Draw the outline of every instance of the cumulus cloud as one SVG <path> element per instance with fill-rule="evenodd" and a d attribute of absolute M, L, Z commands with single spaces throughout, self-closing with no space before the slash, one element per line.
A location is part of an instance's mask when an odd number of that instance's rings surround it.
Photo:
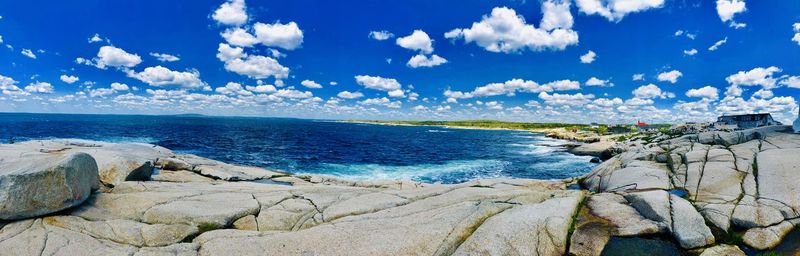
<path fill-rule="evenodd" d="M 256 23 L 253 28 L 255 32 L 256 37 L 259 41 L 262 44 L 269 47 L 277 47 L 289 50 L 293 50 L 299 47 L 303 42 L 304 36 L 296 22 L 290 22 L 286 24 L 282 24 L 277 22 L 273 24 Z"/>
<path fill-rule="evenodd" d="M 580 56 L 580 59 L 581 63 L 588 64 L 594 62 L 596 58 L 596 53 L 590 50 L 585 54 Z"/>
<path fill-rule="evenodd" d="M 595 77 L 591 77 L 591 78 L 587 80 L 584 84 L 588 86 L 608 87 L 613 87 L 614 84 L 609 81 L 610 80 L 605 80 L 599 79 Z"/>
<path fill-rule="evenodd" d="M 124 68 L 131 68 L 141 63 L 143 59 L 138 55 L 129 53 L 122 49 L 112 46 L 101 46 L 97 54 L 97 57 L 90 60 L 78 57 L 75 63 L 93 66 L 102 69 L 109 67 Z"/>
<path fill-rule="evenodd" d="M 127 91 L 129 90 L 129 86 L 126 84 L 114 82 L 114 83 L 111 84 L 111 88 L 114 90 L 119 91 Z"/>
<path fill-rule="evenodd" d="M 178 61 L 181 59 L 178 57 L 170 54 L 162 53 L 156 53 L 152 52 L 151 51 L 150 56 L 154 57 L 158 60 L 162 62 L 173 62 Z"/>
<path fill-rule="evenodd" d="M 744 0 L 716 0 L 716 9 L 718 14 L 720 18 L 723 22 L 730 22 L 730 26 L 736 28 L 740 28 L 746 26 L 746 24 L 734 22 L 733 18 L 736 14 L 744 12 L 747 10 Z"/>
<path fill-rule="evenodd" d="M 766 89 L 771 89 L 775 87 L 778 79 L 772 76 L 776 73 L 783 71 L 780 68 L 772 66 L 766 68 L 758 67 L 753 69 L 749 71 L 740 71 L 737 73 L 729 76 L 725 79 L 729 84 L 739 86 L 761 86 Z"/>
<path fill-rule="evenodd" d="M 44 82 L 40 82 L 36 81 L 38 82 L 31 83 L 24 88 L 25 91 L 32 93 L 43 93 L 48 94 L 53 93 L 54 89 L 54 88 L 50 83 Z"/>
<path fill-rule="evenodd" d="M 275 93 L 271 94 L 282 98 L 297 99 L 301 99 L 312 98 L 313 96 L 312 92 L 306 91 L 302 91 L 296 90 L 290 87 L 290 88 L 278 90 Z"/>
<path fill-rule="evenodd" d="M 316 89 L 323 88 L 320 84 L 314 81 L 310 80 L 303 80 L 301 83 L 301 85 L 305 87 L 310 88 Z"/>
<path fill-rule="evenodd" d="M 233 82 L 229 82 L 223 87 L 217 87 L 214 91 L 220 94 L 227 95 L 235 95 L 250 96 L 254 94 L 250 91 L 245 89 L 241 84 Z"/>
<path fill-rule="evenodd" d="M 246 86 L 245 88 L 250 91 L 252 92 L 259 93 L 272 93 L 277 91 L 276 87 L 272 85 L 266 84 L 268 85 L 265 85 L 261 84 L 263 85 L 251 86 Z"/>
<path fill-rule="evenodd" d="M 460 99 L 467 99 L 475 97 L 488 97 L 502 95 L 513 96 L 520 92 L 531 93 L 550 92 L 554 91 L 575 90 L 580 89 L 580 83 L 576 81 L 566 80 L 560 80 L 541 85 L 535 81 L 519 79 L 513 79 L 500 83 L 491 83 L 483 86 L 477 87 L 471 92 L 466 92 L 447 90 L 444 92 L 444 96 L 448 98 L 448 100 L 453 101 Z"/>
<path fill-rule="evenodd" d="M 361 92 L 356 92 L 342 91 L 337 94 L 337 97 L 345 99 L 353 99 L 360 98 L 364 96 Z"/>
<path fill-rule="evenodd" d="M 68 84 L 72 84 L 78 81 L 80 79 L 76 76 L 66 75 L 62 75 L 58 78 L 60 78 L 60 80 Z"/>
<path fill-rule="evenodd" d="M 417 50 L 427 54 L 433 53 L 432 41 L 428 34 L 421 30 L 414 30 L 413 33 L 407 36 L 398 38 L 396 40 L 396 44 L 404 48 L 412 50 Z"/>
<path fill-rule="evenodd" d="M 388 31 L 384 30 L 380 31 L 371 31 L 369 34 L 369 38 L 371 38 L 375 40 L 384 41 L 382 40 L 387 40 L 394 37 L 395 35 L 392 33 Z"/>
<path fill-rule="evenodd" d="M 663 91 L 655 84 L 650 84 L 641 86 L 634 90 L 633 93 L 636 98 L 646 99 L 659 98 L 673 98 L 675 95 L 669 92 Z"/>
<path fill-rule="evenodd" d="M 604 17 L 610 21 L 617 22 L 621 21 L 627 14 L 632 13 L 639 12 L 655 8 L 661 8 L 664 4 L 664 0 L 638 0 L 634 1 L 628 0 L 576 0 L 576 3 L 580 12 L 590 15 L 599 15 Z"/>
<path fill-rule="evenodd" d="M 542 92 L 537 96 L 541 99 L 544 100 L 545 104 L 552 105 L 580 106 L 582 106 L 590 102 L 595 96 L 592 94 L 587 94 L 585 95 L 581 93 L 573 94 L 561 94 L 557 93 L 549 94 L 546 92 Z"/>
<path fill-rule="evenodd" d="M 568 80 L 559 80 L 557 81 L 553 81 L 542 86 L 545 88 L 552 88 L 552 89 L 557 91 L 572 90 L 576 90 L 580 89 L 580 82 L 576 81 Z"/>
<path fill-rule="evenodd" d="M 578 33 L 571 29 L 572 17 L 568 11 L 564 12 L 564 8 L 569 9 L 569 1 L 557 4 L 547 1 L 543 5 L 553 5 L 543 9 L 545 19 L 539 29 L 527 23 L 522 15 L 518 15 L 515 10 L 505 7 L 497 7 L 493 9 L 490 15 L 483 15 L 481 22 L 474 22 L 470 28 L 458 28 L 445 33 L 445 37 L 449 39 L 462 39 L 467 43 L 475 42 L 479 46 L 490 52 L 514 53 L 526 49 L 533 51 L 552 50 L 563 50 L 568 46 L 578 44 Z"/>
<path fill-rule="evenodd" d="M 673 84 L 677 83 L 678 79 L 682 76 L 683 76 L 682 72 L 681 72 L 677 70 L 673 70 L 671 71 L 660 73 L 657 77 L 658 81 L 668 81 Z"/>
<path fill-rule="evenodd" d="M 21 54 L 32 59 L 36 59 L 38 57 L 29 49 L 22 49 Z"/>
<path fill-rule="evenodd" d="M 237 27 L 233 28 L 227 29 L 220 34 L 226 41 L 231 45 L 243 47 L 250 47 L 259 42 L 259 41 L 255 36 L 251 34 L 246 30 L 242 28 Z"/>
<path fill-rule="evenodd" d="M 696 97 L 708 99 L 714 101 L 712 100 L 717 100 L 719 97 L 719 91 L 717 88 L 710 86 L 706 86 L 701 88 L 688 90 L 685 95 L 689 97 Z"/>
<path fill-rule="evenodd" d="M 640 73 L 632 75 L 632 80 L 635 81 L 641 81 L 645 80 L 644 77 L 645 75 L 643 73 Z"/>
<path fill-rule="evenodd" d="M 726 43 L 727 43 L 728 38 L 726 36 L 725 38 L 716 42 L 711 46 L 707 49 L 710 51 L 715 51 L 719 49 L 719 47 Z"/>
<path fill-rule="evenodd" d="M 432 67 L 444 64 L 448 62 L 446 59 L 434 54 L 430 57 L 420 54 L 414 56 L 407 62 L 407 66 L 412 68 L 427 67 Z"/>
<path fill-rule="evenodd" d="M 220 24 L 238 26 L 242 25 L 246 23 L 248 18 L 246 11 L 245 0 L 230 0 L 224 3 L 212 14 L 212 18 Z"/>
<path fill-rule="evenodd" d="M 696 55 L 698 52 L 699 51 L 693 48 L 692 49 L 686 50 L 683 51 L 684 55 L 691 56 Z"/>
<path fill-rule="evenodd" d="M 189 89 L 196 89 L 205 87 L 206 83 L 201 80 L 199 71 L 193 70 L 183 72 L 179 71 L 174 71 L 162 66 L 156 66 L 154 67 L 147 67 L 141 72 L 136 72 L 131 70 L 127 71 L 127 75 L 132 78 L 139 80 L 152 86 L 178 85 L 182 88 Z"/>
<path fill-rule="evenodd" d="M 789 76 L 791 77 L 787 77 L 779 82 L 780 85 L 784 85 L 790 88 L 796 88 L 800 89 L 800 76 Z"/>
<path fill-rule="evenodd" d="M 359 75 L 354 77 L 358 84 L 370 89 L 379 90 L 388 92 L 389 96 L 394 97 L 404 97 L 405 95 L 402 89 L 402 85 L 395 79 L 389 78 L 385 78 L 378 76 Z"/>
<path fill-rule="evenodd" d="M 283 66 L 274 59 L 269 57 L 254 55 L 250 55 L 243 59 L 234 59 L 225 63 L 225 69 L 241 75 L 245 75 L 254 79 L 260 79 L 267 78 L 271 76 L 277 79 L 283 79 L 288 77 L 289 69 Z"/>

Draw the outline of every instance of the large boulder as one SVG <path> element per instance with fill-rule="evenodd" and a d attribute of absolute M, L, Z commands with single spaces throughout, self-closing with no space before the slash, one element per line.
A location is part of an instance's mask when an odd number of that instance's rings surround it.
<path fill-rule="evenodd" d="M 0 220 L 10 220 L 34 217 L 59 211 L 83 203 L 99 186 L 97 165 L 95 161 L 90 155 L 83 153 L 46 153 L 34 152 L 22 153 L 3 150 L 0 153 Z"/>

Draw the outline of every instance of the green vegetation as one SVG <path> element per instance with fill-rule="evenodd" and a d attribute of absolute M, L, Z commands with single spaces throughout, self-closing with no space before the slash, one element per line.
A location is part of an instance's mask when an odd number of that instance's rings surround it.
<path fill-rule="evenodd" d="M 468 128 L 480 128 L 503 129 L 535 130 L 538 129 L 562 128 L 573 129 L 581 129 L 588 128 L 588 125 L 582 124 L 554 123 L 534 123 L 512 122 L 489 120 L 475 120 L 453 121 L 388 121 L 366 120 L 351 120 L 350 122 L 395 125 L 406 125 L 429 126 L 444 126 Z"/>

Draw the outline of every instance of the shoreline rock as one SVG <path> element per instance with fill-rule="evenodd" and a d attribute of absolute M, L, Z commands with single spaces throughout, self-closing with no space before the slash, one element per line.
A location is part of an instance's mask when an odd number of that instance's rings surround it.
<path fill-rule="evenodd" d="M 88 191 L 98 187 L 98 166 L 113 177 L 104 181 L 108 187 L 93 193 L 81 204 L 72 202 L 67 206 L 53 203 L 49 210 L 26 215 L 23 219 L 0 224 L 0 251 L 15 254 L 26 254 L 30 248 L 36 248 L 34 255 L 265 255 L 307 254 L 320 255 L 470 255 L 479 254 L 598 255 L 619 239 L 659 239 L 659 243 L 702 255 L 726 254 L 742 255 L 739 246 L 767 250 L 778 245 L 800 215 L 800 184 L 793 178 L 800 170 L 800 151 L 800 135 L 783 132 L 785 127 L 770 127 L 731 133 L 690 135 L 648 143 L 617 144 L 608 148 L 626 148 L 577 180 L 583 189 L 566 189 L 575 180 L 547 181 L 520 179 L 477 180 L 459 184 L 429 184 L 410 181 L 351 181 L 325 176 L 292 175 L 253 167 L 237 166 L 196 156 L 175 154 L 169 150 L 146 144 L 130 145 L 85 141 L 40 141 L 0 146 L 0 167 L 9 164 L 8 159 L 31 160 L 23 151 L 48 159 L 93 159 L 97 155 L 102 159 L 94 167 L 94 183 L 88 186 Z M 149 162 L 161 171 L 145 181 L 128 180 L 129 174 Z M 728 231 L 744 230 L 740 246 L 723 245 Z M 111 157 L 124 148 L 136 150 L 127 156 Z M 59 167 L 61 161 L 45 161 Z"/>

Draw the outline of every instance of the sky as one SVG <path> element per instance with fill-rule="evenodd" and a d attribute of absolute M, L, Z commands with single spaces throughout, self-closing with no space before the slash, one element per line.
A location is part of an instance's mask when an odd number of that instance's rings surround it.
<path fill-rule="evenodd" d="M 788 124 L 797 117 L 800 93 L 800 1 L 708 0 L 489 0 L 434 1 L 424 0 L 344 1 L 303 0 L 287 1 L 232 0 L 228 1 L 102 1 L 1 1 L 0 13 L 0 112 L 127 114 L 192 114 L 345 119 L 429 120 L 484 119 L 536 122 L 610 123 L 712 121 L 722 114 L 769 112 L 778 120 Z"/>

